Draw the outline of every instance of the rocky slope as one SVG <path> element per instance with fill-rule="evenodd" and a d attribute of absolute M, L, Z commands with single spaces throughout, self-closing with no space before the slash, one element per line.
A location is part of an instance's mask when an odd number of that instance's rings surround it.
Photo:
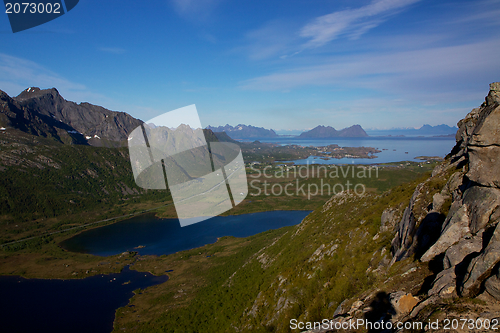
<path fill-rule="evenodd" d="M 131 116 L 124 112 L 111 111 L 102 107 L 86 103 L 77 104 L 73 102 L 65 100 L 55 88 L 41 90 L 35 87 L 29 87 L 18 95 L 14 99 L 22 109 L 40 115 L 53 118 L 53 119 L 71 127 L 70 132 L 74 134 L 81 134 L 89 144 L 97 146 L 117 146 L 126 141 L 129 133 L 143 122 Z"/>
<path fill-rule="evenodd" d="M 414 267 L 405 273 L 391 276 L 388 280 L 358 297 L 350 299 L 338 310 L 336 321 L 343 322 L 353 318 L 370 319 L 367 313 L 377 314 L 371 320 L 385 320 L 426 323 L 436 320 L 468 319 L 498 321 L 500 316 L 500 175 L 498 164 L 500 157 L 500 82 L 490 84 L 490 91 L 481 107 L 474 109 L 458 123 L 459 129 L 456 136 L 457 143 L 444 163 L 435 168 L 430 178 L 417 185 L 408 205 L 403 209 L 399 207 L 388 207 L 382 215 L 380 232 L 393 229 L 395 233 L 391 246 L 392 261 L 382 268 L 388 272 L 401 263 L 405 265 L 413 263 Z M 477 326 L 464 326 L 461 332 L 480 332 Z M 380 312 L 374 311 L 374 304 L 385 303 L 389 306 Z M 433 331 L 446 331 L 442 325 Z M 391 285 L 390 280 L 399 282 L 397 286 Z M 412 331 L 423 331 L 431 328 L 425 328 Z M 313 332 L 324 332 L 329 330 L 317 330 Z"/>
<path fill-rule="evenodd" d="M 5 129 L 10 128 L 14 128 L 29 134 L 42 137 L 50 138 L 62 143 L 69 143 L 86 144 L 85 138 L 70 126 L 51 117 L 32 110 L 28 108 L 24 108 L 15 100 L 10 97 L 4 92 L 0 90 L 0 127 Z"/>
<path fill-rule="evenodd" d="M 500 261 L 500 175 L 498 164 L 500 157 L 500 83 L 493 83 L 489 94 L 482 106 L 469 113 L 466 118 L 459 122 L 459 130 L 456 137 L 457 143 L 447 163 L 434 170 L 433 177 L 446 174 L 451 168 L 462 168 L 452 173 L 443 189 L 434 195 L 427 214 L 415 213 L 416 202 L 422 195 L 420 188 L 415 191 L 412 201 L 406 210 L 393 243 L 394 260 L 399 260 L 415 253 L 422 262 L 435 262 L 443 267 L 434 280 L 429 295 L 438 295 L 442 297 L 463 296 L 475 296 L 482 292 L 486 292 L 500 301 L 500 284 L 498 268 Z M 443 222 L 438 216 L 444 217 L 443 203 L 451 200 L 451 206 Z M 429 229 L 437 231 L 435 241 L 430 235 Z"/>

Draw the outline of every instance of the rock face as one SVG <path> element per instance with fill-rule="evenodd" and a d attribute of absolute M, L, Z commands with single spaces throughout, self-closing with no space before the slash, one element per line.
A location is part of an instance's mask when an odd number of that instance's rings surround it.
<path fill-rule="evenodd" d="M 428 292 L 429 296 L 449 297 L 458 296 L 472 297 L 484 292 L 500 300 L 500 168 L 500 82 L 490 84 L 490 91 L 481 107 L 474 109 L 462 120 L 458 123 L 459 129 L 456 136 L 457 144 L 447 159 L 447 163 L 439 166 L 434 170 L 431 178 L 417 187 L 397 227 L 397 231 L 392 243 L 393 262 L 406 258 L 414 254 L 424 262 L 433 262 L 435 267 L 440 267 Z M 441 188 L 437 192 L 430 196 L 435 187 Z M 435 184 L 445 183 L 442 187 Z"/>
<path fill-rule="evenodd" d="M 23 107 L 15 100 L 10 97 L 4 92 L 0 90 L 0 127 L 11 127 L 32 135 L 55 139 L 57 141 L 63 143 L 86 144 L 85 138 L 70 126 L 51 117 Z"/>
<path fill-rule="evenodd" d="M 113 143 L 118 143 L 126 140 L 130 132 L 143 122 L 133 117 L 124 112 L 119 112 L 111 111 L 102 107 L 86 103 L 77 104 L 73 102 L 65 100 L 55 88 L 42 90 L 33 87 L 25 90 L 14 99 L 22 109 L 38 114 L 52 118 L 72 128 L 72 130 L 82 134 L 92 145 L 102 145 L 104 140 Z"/>

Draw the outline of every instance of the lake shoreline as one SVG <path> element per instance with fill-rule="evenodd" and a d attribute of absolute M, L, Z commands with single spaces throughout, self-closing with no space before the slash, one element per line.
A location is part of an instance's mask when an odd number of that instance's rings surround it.
<path fill-rule="evenodd" d="M 90 226 L 82 226 L 77 230 L 60 232 L 49 238 L 49 241 L 36 248 L 27 248 L 20 250 L 5 250 L 0 253 L 0 275 L 17 275 L 29 278 L 46 278 L 69 279 L 80 278 L 86 276 L 85 271 L 89 269 L 99 271 L 93 274 L 116 272 L 126 264 L 120 259 L 120 265 L 97 265 L 100 261 L 107 260 L 103 257 L 88 255 L 83 255 L 67 251 L 60 247 L 58 244 L 85 231 L 96 229 L 111 225 L 131 217 L 135 217 L 151 213 L 156 218 L 173 218 L 175 213 L 174 207 L 171 202 L 165 203 L 151 202 L 137 204 L 133 203 L 123 207 L 124 213 L 131 213 L 124 217 L 123 213 L 113 220 Z M 321 196 L 313 197 L 309 200 L 304 200 L 299 197 L 278 197 L 252 196 L 248 196 L 241 204 L 221 216 L 238 216 L 243 214 L 284 210 L 311 211 L 321 206 L 331 196 Z M 435 162 L 428 163 L 416 162 L 402 164 L 395 162 L 380 166 L 380 182 L 366 185 L 370 188 L 379 189 L 380 193 L 401 182 L 409 181 L 433 169 Z M 109 214 L 102 216 L 109 221 Z M 70 275 L 74 272 L 78 272 L 77 276 Z M 251 173 L 246 177 L 252 177 Z M 134 246 L 144 244 L 139 243 Z M 67 263 L 68 267 L 64 267 Z"/>
<path fill-rule="evenodd" d="M 198 248 L 210 244 L 216 243 L 220 237 L 229 236 L 240 238 L 244 238 L 274 229 L 298 224 L 313 210 L 304 210 L 288 209 L 223 216 L 216 216 L 207 220 L 187 226 L 181 227 L 177 219 L 167 218 L 161 218 L 152 214 L 145 214 L 121 221 L 117 223 L 86 231 L 58 243 L 60 247 L 66 251 L 83 254 L 96 255 L 103 258 L 130 253 L 135 253 L 139 256 L 148 255 L 167 255 Z"/>

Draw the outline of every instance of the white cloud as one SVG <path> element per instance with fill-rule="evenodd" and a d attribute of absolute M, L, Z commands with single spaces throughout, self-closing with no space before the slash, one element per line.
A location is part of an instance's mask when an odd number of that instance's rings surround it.
<path fill-rule="evenodd" d="M 412 4 L 421 0 L 373 0 L 370 4 L 357 9 L 348 9 L 331 13 L 317 18 L 303 27 L 300 32 L 300 36 L 311 39 L 302 46 L 305 48 L 313 48 L 321 46 L 343 35 L 345 35 L 352 39 L 355 39 L 384 22 L 389 16 L 397 13 Z"/>
<path fill-rule="evenodd" d="M 495 55 L 500 53 L 500 39 L 454 46 L 430 47 L 422 49 L 394 52 L 364 53 L 341 57 L 332 57 L 320 65 L 298 67 L 285 71 L 278 72 L 241 82 L 240 87 L 244 89 L 257 90 L 276 90 L 293 89 L 305 86 L 325 86 L 364 89 L 369 89 L 390 94 L 399 94 L 421 96 L 437 96 L 441 99 L 445 93 L 460 98 L 471 97 L 470 87 L 475 87 L 479 84 L 496 80 L 500 74 L 500 66 Z M 457 89 L 464 89 L 459 93 Z"/>
<path fill-rule="evenodd" d="M 412 4 L 422 0 L 373 0 L 370 4 L 357 9 L 349 9 L 338 11 L 318 17 L 306 24 L 283 19 L 269 21 L 258 29 L 253 30 L 246 34 L 247 46 L 236 49 L 243 50 L 251 60 L 260 60 L 278 56 L 282 59 L 289 58 L 301 53 L 305 50 L 320 47 L 339 37 L 345 37 L 351 40 L 358 39 L 370 30 L 375 28 L 384 22 L 391 16 L 396 14 L 405 9 Z M 308 41 L 303 43 L 305 37 Z"/>
<path fill-rule="evenodd" d="M 267 23 L 260 28 L 249 32 L 245 35 L 248 42 L 248 45 L 242 48 L 251 60 L 259 60 L 264 59 L 287 52 L 290 48 L 293 45 L 297 42 L 296 37 L 289 33 L 292 29 L 291 24 L 282 20 L 274 20 Z"/>
<path fill-rule="evenodd" d="M 74 83 L 43 67 L 32 61 L 0 53 L 0 75 L 2 87 L 12 87 L 8 89 L 23 87 L 17 91 L 7 91 L 10 95 L 19 93 L 24 89 L 31 86 L 48 87 L 61 87 L 61 89 L 74 90 L 86 90 L 85 86 L 80 84 Z"/>
<path fill-rule="evenodd" d="M 37 87 L 44 89 L 55 87 L 65 99 L 77 102 L 82 102 L 87 101 L 92 103 L 107 106 L 117 103 L 101 94 L 95 93 L 89 90 L 85 85 L 71 81 L 48 69 L 32 61 L 0 53 L 0 88 L 11 96 L 16 96 L 23 90 L 29 87 Z"/>

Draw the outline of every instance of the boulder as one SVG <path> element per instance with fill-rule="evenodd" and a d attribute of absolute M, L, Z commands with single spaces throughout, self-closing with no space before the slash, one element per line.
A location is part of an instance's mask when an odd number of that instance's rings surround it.
<path fill-rule="evenodd" d="M 486 103 L 482 106 L 479 113 L 474 116 L 474 128 L 468 140 L 467 145 L 469 164 L 468 178 L 473 181 L 482 185 L 487 186 L 500 188 L 500 174 L 498 171 L 498 165 L 500 157 L 500 100 L 499 96 L 500 92 L 500 83 L 497 82 L 490 85 L 490 91 L 486 99 Z"/>
<path fill-rule="evenodd" d="M 486 280 L 485 285 L 485 289 L 488 293 L 489 294 L 495 298 L 500 301 L 500 271 L 496 273 L 498 274 L 492 276 Z"/>
<path fill-rule="evenodd" d="M 500 188 L 500 173 L 498 169 L 500 161 L 500 146 L 488 146 L 484 147 L 476 146 L 468 146 L 469 162 L 469 171 L 467 172 L 467 176 L 470 180 L 482 185 L 485 186 Z"/>
<path fill-rule="evenodd" d="M 456 278 L 454 266 L 450 268 L 442 271 L 436 276 L 431 288 L 428 292 L 428 296 L 439 296 L 444 298 L 451 297 L 456 297 Z"/>
<path fill-rule="evenodd" d="M 398 314 L 406 314 L 410 312 L 418 303 L 419 299 L 415 297 L 410 293 L 409 294 L 405 294 L 397 299 L 395 302 L 390 301 L 392 302 L 394 308 Z"/>
<path fill-rule="evenodd" d="M 478 186 L 473 186 L 465 191 L 464 194 L 463 203 L 468 207 L 470 222 L 469 228 L 472 234 L 474 234 L 485 227 L 490 221 L 490 217 L 495 210 L 497 210 L 500 205 L 500 189 Z"/>
<path fill-rule="evenodd" d="M 479 117 L 471 137 L 468 144 L 471 146 L 480 146 L 484 147 L 494 145 L 500 143 L 500 107 L 497 102 L 497 104 L 484 108 Z"/>
<path fill-rule="evenodd" d="M 393 255 L 393 259 L 391 265 L 395 262 L 403 259 L 413 254 L 407 250 L 413 245 L 413 239 L 415 235 L 416 231 L 416 221 L 415 217 L 413 213 L 413 208 L 416 201 L 420 194 L 424 184 L 419 184 L 416 188 L 413 194 L 409 204 L 406 208 L 404 212 L 401 220 L 399 223 L 396 234 L 392 241 L 391 246 L 391 251 Z"/>
<path fill-rule="evenodd" d="M 462 239 L 456 244 L 450 247 L 446 250 L 444 259 L 443 260 L 443 268 L 446 269 L 454 267 L 463 261 L 466 256 L 473 253 L 479 253 L 482 248 L 482 234 L 480 234 L 475 237 L 468 239 Z"/>
<path fill-rule="evenodd" d="M 500 103 L 500 82 L 494 82 L 490 84 L 490 90 L 488 96 L 486 97 L 486 101 L 487 105 L 492 105 L 495 103 Z"/>
<path fill-rule="evenodd" d="M 461 205 L 458 201 L 454 202 L 450 211 L 443 225 L 443 228 L 440 236 L 436 242 L 427 250 L 421 258 L 422 262 L 428 262 L 438 255 L 442 254 L 452 245 L 459 242 L 464 236 L 470 232 L 469 227 L 469 218 L 467 208 L 467 206 Z"/>
<path fill-rule="evenodd" d="M 440 212 L 442 208 L 443 205 L 448 198 L 449 200 L 449 196 L 446 196 L 440 193 L 436 193 L 433 197 L 432 210 L 438 212 Z"/>
<path fill-rule="evenodd" d="M 463 176 L 462 172 L 458 171 L 454 173 L 453 173 L 448 180 L 441 193 L 442 195 L 446 195 L 446 193 L 453 193 L 459 189 L 463 182 Z"/>
<path fill-rule="evenodd" d="M 356 300 L 352 305 L 348 313 L 348 314 L 352 314 L 359 310 L 364 304 L 364 302 L 360 300 Z"/>
<path fill-rule="evenodd" d="M 475 108 L 468 114 L 467 114 L 465 118 L 459 121 L 457 125 L 459 129 L 456 134 L 457 145 L 458 143 L 463 150 L 467 145 L 468 141 L 472 134 L 478 120 L 482 108 Z"/>
<path fill-rule="evenodd" d="M 334 318 L 344 313 L 346 310 L 345 308 L 348 301 L 346 298 L 342 303 L 339 304 L 335 311 L 333 315 L 333 319 Z"/>
<path fill-rule="evenodd" d="M 468 267 L 461 288 L 461 293 L 463 296 L 470 297 L 474 296 L 478 294 L 482 283 L 491 276 L 493 271 L 500 262 L 500 222 L 495 228 L 492 236 L 483 252 L 477 257 L 472 260 Z"/>
<path fill-rule="evenodd" d="M 381 226 L 379 232 L 384 232 L 388 231 L 393 230 L 395 226 L 397 223 L 397 215 L 396 217 L 397 210 L 395 209 L 388 208 L 383 211 L 383 212 L 381 216 Z"/>

